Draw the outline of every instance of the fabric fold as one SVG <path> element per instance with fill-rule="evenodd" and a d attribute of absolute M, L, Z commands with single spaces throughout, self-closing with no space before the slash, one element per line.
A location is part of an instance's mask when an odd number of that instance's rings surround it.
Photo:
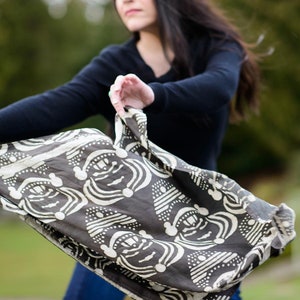
<path fill-rule="evenodd" d="M 0 152 L 0 202 L 5 210 L 21 215 L 23 220 L 63 251 L 135 299 L 187 299 L 228 300 L 234 292 L 238 284 L 253 270 L 271 257 L 281 254 L 287 244 L 295 238 L 295 216 L 293 210 L 286 205 L 274 206 L 257 197 L 223 174 L 192 166 L 147 140 L 147 116 L 138 110 L 129 109 L 123 118 L 116 118 L 116 138 L 114 142 L 103 133 L 95 129 L 78 129 L 40 138 L 24 140 L 1 145 Z"/>

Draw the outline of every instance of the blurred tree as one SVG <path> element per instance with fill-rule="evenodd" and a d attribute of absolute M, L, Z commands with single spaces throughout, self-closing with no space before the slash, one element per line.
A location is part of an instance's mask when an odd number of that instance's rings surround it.
<path fill-rule="evenodd" d="M 270 48 L 274 48 L 273 54 L 262 59 L 261 63 L 263 75 L 263 85 L 261 93 L 261 110 L 259 115 L 249 118 L 249 122 L 230 126 L 225 140 L 223 153 L 220 159 L 220 169 L 228 174 L 238 174 L 261 171 L 267 168 L 284 168 L 295 152 L 299 151 L 300 141 L 300 66 L 299 62 L 300 40 L 300 2 L 296 0 L 285 1 L 281 0 L 276 2 L 269 0 L 262 1 L 256 0 L 245 0 L 241 1 L 231 0 L 219 1 L 229 12 L 241 29 L 248 42 L 254 42 L 259 36 L 264 35 L 265 39 L 255 50 L 259 53 L 267 53 Z"/>
<path fill-rule="evenodd" d="M 124 32 L 115 29 L 119 22 L 116 16 L 109 7 L 100 24 L 87 22 L 84 16 L 84 3 L 78 0 L 68 1 L 68 11 L 63 18 L 55 19 L 50 17 L 45 0 L 0 0 L 0 63 L 1 67 L 0 80 L 0 91 L 1 107 L 11 102 L 29 95 L 49 89 L 61 84 L 68 80 L 107 44 L 123 40 Z"/>
<path fill-rule="evenodd" d="M 0 0 L 0 63 L 1 67 L 0 78 L 0 106 L 2 107 L 22 98 L 53 88 L 64 83 L 69 80 L 105 46 L 111 43 L 116 43 L 122 40 L 127 33 L 120 25 L 120 21 L 112 8 L 111 4 L 107 6 L 106 12 L 103 18 L 95 19 L 95 15 L 88 23 L 87 18 L 91 18 L 91 9 L 87 10 L 87 2 L 80 0 L 66 1 L 67 6 L 65 12 L 63 6 L 55 7 L 50 3 L 60 3 L 64 1 L 38 0 Z M 87 122 L 88 126 L 99 127 L 97 122 Z M 58 10 L 62 8 L 62 13 Z"/>

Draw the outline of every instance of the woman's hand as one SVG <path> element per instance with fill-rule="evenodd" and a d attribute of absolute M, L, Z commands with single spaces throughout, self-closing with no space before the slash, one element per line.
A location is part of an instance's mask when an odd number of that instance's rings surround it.
<path fill-rule="evenodd" d="M 142 109 L 147 106 L 151 104 L 154 100 L 154 93 L 152 89 L 135 75 L 133 74 L 129 74 L 124 76 L 120 74 L 116 79 L 113 85 L 111 85 L 109 94 L 111 102 L 115 109 L 118 115 L 122 117 L 125 113 L 124 107 L 129 106 L 127 107 L 132 107 L 138 109 Z"/>

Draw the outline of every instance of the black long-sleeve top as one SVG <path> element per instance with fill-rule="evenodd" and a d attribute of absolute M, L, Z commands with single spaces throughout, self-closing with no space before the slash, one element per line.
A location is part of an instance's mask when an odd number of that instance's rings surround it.
<path fill-rule="evenodd" d="M 192 164 L 202 168 L 215 169 L 228 119 L 229 104 L 237 88 L 242 58 L 242 52 L 234 42 L 222 41 L 204 34 L 203 37 L 193 40 L 190 49 L 190 56 L 195 76 L 177 81 L 175 70 L 171 69 L 165 74 L 157 78 L 152 70 L 143 60 L 136 47 L 135 41 L 131 39 L 122 45 L 113 45 L 106 48 L 85 67 L 69 82 L 55 89 L 20 100 L 0 110 L 0 142 L 4 142 L 46 135 L 58 132 L 93 115 L 101 114 L 113 125 L 115 113 L 108 96 L 110 86 L 118 75 L 135 74 L 151 86 L 155 95 L 155 101 L 148 107 L 144 109 L 148 119 L 148 133 L 149 139 L 158 145 Z"/>

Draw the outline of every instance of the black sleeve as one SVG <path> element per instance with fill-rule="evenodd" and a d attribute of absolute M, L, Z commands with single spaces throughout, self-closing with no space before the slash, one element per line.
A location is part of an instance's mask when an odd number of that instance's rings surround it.
<path fill-rule="evenodd" d="M 32 96 L 18 101 L 0 110 L 0 142 L 5 142 L 46 135 L 51 134 L 77 123 L 92 115 L 101 114 L 107 118 L 114 114 L 113 108 L 110 104 L 108 96 L 108 91 L 110 85 L 121 70 L 114 66 L 112 51 L 105 49 L 84 68 L 69 82 L 57 88 L 38 95 Z"/>
<path fill-rule="evenodd" d="M 227 42 L 228 44 L 213 50 L 208 53 L 206 66 L 204 71 L 192 77 L 182 80 L 166 83 L 149 83 L 155 94 L 155 101 L 146 109 L 151 112 L 166 112 L 171 113 L 176 112 L 193 113 L 209 113 L 214 112 L 223 106 L 228 104 L 231 100 L 235 93 L 238 85 L 241 64 L 242 62 L 242 52 L 239 46 L 232 42 Z"/>

